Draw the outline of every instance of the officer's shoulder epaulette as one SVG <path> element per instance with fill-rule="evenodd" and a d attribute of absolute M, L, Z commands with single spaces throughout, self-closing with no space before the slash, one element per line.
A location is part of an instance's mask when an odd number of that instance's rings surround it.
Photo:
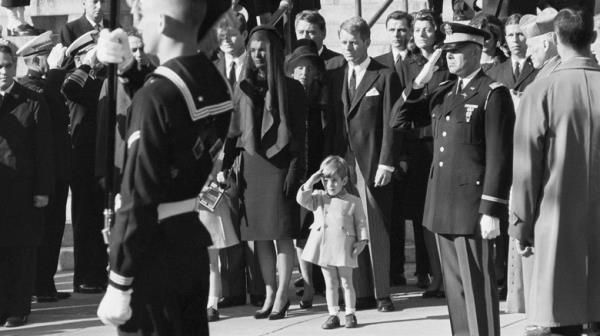
<path fill-rule="evenodd" d="M 492 90 L 502 87 L 504 87 L 504 85 L 502 83 L 498 82 L 492 82 L 489 86 Z"/>

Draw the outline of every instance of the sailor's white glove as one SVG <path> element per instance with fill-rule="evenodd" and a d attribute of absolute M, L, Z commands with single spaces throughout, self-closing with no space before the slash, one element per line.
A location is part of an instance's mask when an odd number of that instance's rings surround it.
<path fill-rule="evenodd" d="M 500 222 L 499 218 L 486 215 L 482 215 L 480 222 L 481 234 L 483 239 L 493 239 L 500 235 Z"/>
<path fill-rule="evenodd" d="M 47 62 L 50 69 L 57 69 L 61 67 L 63 63 L 66 56 L 66 52 L 67 48 L 60 43 L 58 43 L 58 44 L 54 46 L 47 58 Z"/>
<path fill-rule="evenodd" d="M 123 291 L 109 285 L 105 294 L 98 308 L 97 314 L 101 321 L 106 325 L 118 326 L 123 324 L 131 318 L 132 312 L 130 305 L 132 290 Z"/>
<path fill-rule="evenodd" d="M 98 54 L 97 56 L 100 61 L 105 64 L 117 64 L 120 72 L 124 71 L 130 67 L 133 63 L 134 57 L 129 44 L 129 38 L 124 30 L 119 27 L 111 32 L 107 29 L 104 29 L 100 32 L 97 46 L 98 50 Z"/>
<path fill-rule="evenodd" d="M 437 63 L 442 53 L 442 49 L 436 49 L 428 61 L 424 66 L 420 73 L 418 74 L 413 83 L 413 88 L 420 89 L 424 87 L 432 78 L 434 73 L 438 68 Z"/>

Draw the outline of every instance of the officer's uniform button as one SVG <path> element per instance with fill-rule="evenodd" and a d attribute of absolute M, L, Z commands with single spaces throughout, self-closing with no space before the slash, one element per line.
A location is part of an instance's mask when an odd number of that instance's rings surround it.
<path fill-rule="evenodd" d="M 440 152 L 444 152 L 445 148 L 443 146 L 441 147 L 440 148 Z"/>
<path fill-rule="evenodd" d="M 442 134 L 443 137 L 446 137 L 447 136 L 447 132 L 445 131 L 443 131 Z"/>
<path fill-rule="evenodd" d="M 446 121 L 450 121 L 450 116 L 446 116 Z"/>
<path fill-rule="evenodd" d="M 442 167 L 443 167 L 444 163 L 443 162 L 439 162 L 439 166 Z"/>
<path fill-rule="evenodd" d="M 435 114 L 432 113 L 431 117 L 432 115 L 432 118 L 435 117 Z"/>
<path fill-rule="evenodd" d="M 480 181 L 476 181 L 476 185 L 480 185 Z"/>

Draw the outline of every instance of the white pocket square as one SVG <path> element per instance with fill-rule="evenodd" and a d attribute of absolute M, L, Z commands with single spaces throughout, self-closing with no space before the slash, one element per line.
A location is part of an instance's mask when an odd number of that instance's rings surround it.
<path fill-rule="evenodd" d="M 371 88 L 366 94 L 365 96 L 367 97 L 372 96 L 378 96 L 380 95 L 379 91 L 375 88 Z"/>

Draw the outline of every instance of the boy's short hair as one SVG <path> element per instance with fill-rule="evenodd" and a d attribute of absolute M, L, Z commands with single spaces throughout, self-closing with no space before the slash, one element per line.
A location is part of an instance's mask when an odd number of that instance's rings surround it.
<path fill-rule="evenodd" d="M 339 37 L 340 31 L 344 31 L 350 34 L 354 35 L 358 33 L 360 37 L 363 41 L 370 40 L 370 28 L 367 22 L 363 18 L 359 17 L 353 17 L 348 19 L 342 23 L 338 32 Z"/>
<path fill-rule="evenodd" d="M 305 21 L 311 24 L 317 25 L 321 31 L 326 32 L 326 22 L 324 18 L 318 11 L 312 10 L 304 10 L 296 15 L 294 26 L 297 26 L 298 22 L 301 21 Z"/>
<path fill-rule="evenodd" d="M 320 166 L 321 171 L 324 177 L 330 177 L 336 175 L 343 179 L 349 176 L 349 166 L 347 162 L 341 156 L 331 155 L 323 160 Z"/>

